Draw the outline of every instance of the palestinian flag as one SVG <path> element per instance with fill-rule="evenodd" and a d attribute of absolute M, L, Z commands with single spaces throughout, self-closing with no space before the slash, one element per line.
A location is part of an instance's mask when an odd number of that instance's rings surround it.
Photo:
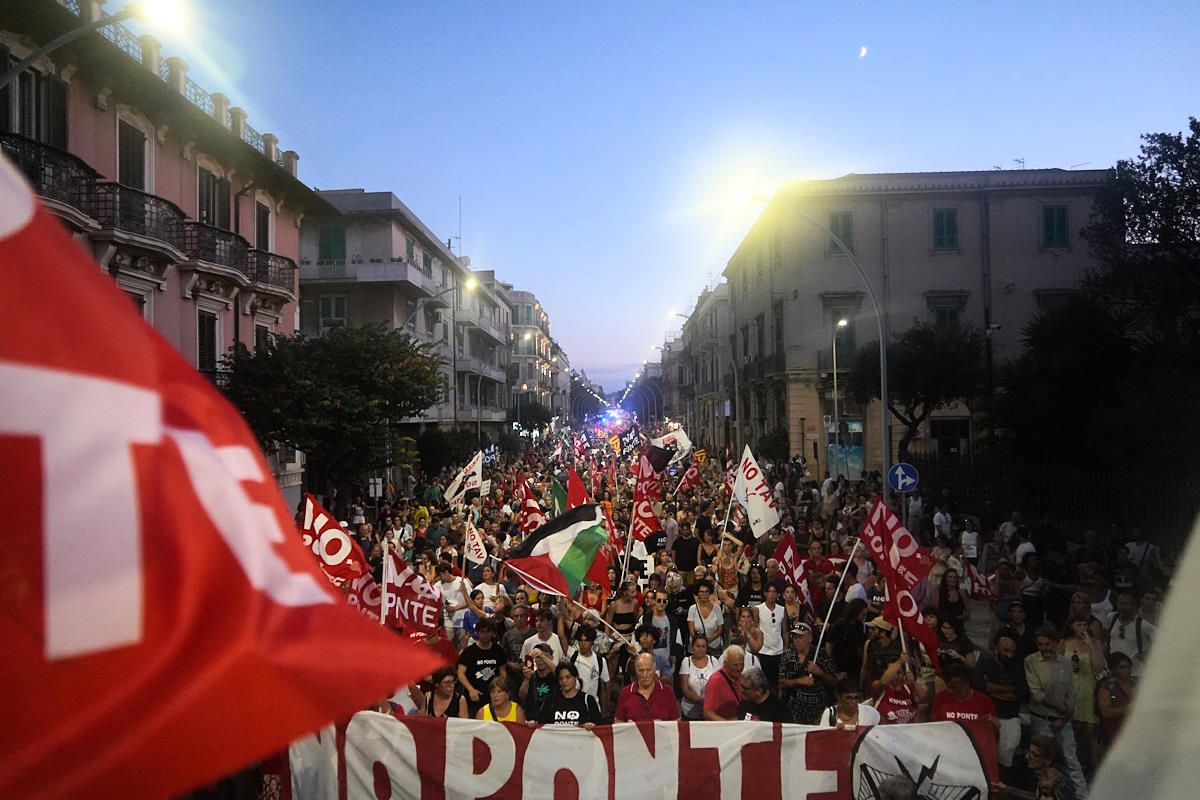
<path fill-rule="evenodd" d="M 568 509 L 568 495 L 567 491 L 557 479 L 552 477 L 551 480 L 551 491 L 553 503 L 552 514 L 556 517 L 561 515 Z"/>
<path fill-rule="evenodd" d="M 606 560 L 599 556 L 610 535 L 605 526 L 605 518 L 601 507 L 595 504 L 587 504 L 569 510 L 533 532 L 504 560 L 505 565 L 537 591 L 556 595 L 573 596 L 585 579 L 600 584 L 606 594 L 609 589 Z"/>

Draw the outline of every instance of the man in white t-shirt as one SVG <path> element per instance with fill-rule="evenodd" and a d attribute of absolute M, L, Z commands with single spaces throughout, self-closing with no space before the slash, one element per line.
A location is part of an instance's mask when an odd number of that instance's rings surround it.
<path fill-rule="evenodd" d="M 934 508 L 933 523 L 936 533 L 949 539 L 952 535 L 953 520 L 951 514 L 939 505 L 935 504 Z"/>
<path fill-rule="evenodd" d="M 437 567 L 437 575 L 446 613 L 445 628 L 448 639 L 455 645 L 456 649 L 461 650 L 466 643 L 463 623 L 467 608 L 467 598 L 472 588 L 470 581 L 463 577 L 455 577 L 449 564 L 442 561 Z"/>
<path fill-rule="evenodd" d="M 968 517 L 964 521 L 964 528 L 960 534 L 961 554 L 963 558 L 973 565 L 977 563 L 979 552 L 979 533 L 976 528 L 974 520 Z"/>
<path fill-rule="evenodd" d="M 773 584 L 767 584 L 764 590 L 764 602 L 756 607 L 758 625 L 763 634 L 763 641 L 757 652 L 763 669 L 773 687 L 777 685 L 779 662 L 783 652 L 784 642 L 782 633 L 785 614 L 783 606 L 777 604 L 778 590 Z"/>
<path fill-rule="evenodd" d="M 1004 538 L 1005 543 L 1009 543 L 1019 528 L 1022 527 L 1022 518 L 1020 512 L 1014 510 L 1009 520 L 1005 522 L 1000 526 L 1000 530 Z"/>
<path fill-rule="evenodd" d="M 1109 615 L 1105 622 L 1105 628 L 1108 634 L 1108 653 L 1122 652 L 1132 660 L 1131 673 L 1135 678 L 1140 677 L 1144 668 L 1144 662 L 1156 633 L 1156 627 L 1138 614 L 1137 600 L 1131 592 L 1123 591 L 1117 595 L 1117 610 Z"/>
<path fill-rule="evenodd" d="M 525 640 L 520 653 L 520 658 L 523 665 L 533 666 L 531 653 L 534 647 L 539 644 L 549 645 L 553 652 L 553 663 L 556 664 L 564 659 L 562 644 L 558 636 L 554 633 L 555 619 L 554 614 L 548 609 L 543 609 L 537 612 L 536 625 L 536 633 Z"/>

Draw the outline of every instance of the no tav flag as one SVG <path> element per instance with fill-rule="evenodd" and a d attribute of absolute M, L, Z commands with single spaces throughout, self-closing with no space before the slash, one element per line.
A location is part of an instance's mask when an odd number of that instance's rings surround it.
<path fill-rule="evenodd" d="M 772 495 L 770 483 L 760 469 L 747 445 L 744 449 L 743 456 L 736 469 L 732 495 L 745 510 L 751 529 L 756 537 L 761 537 L 781 520 Z"/>

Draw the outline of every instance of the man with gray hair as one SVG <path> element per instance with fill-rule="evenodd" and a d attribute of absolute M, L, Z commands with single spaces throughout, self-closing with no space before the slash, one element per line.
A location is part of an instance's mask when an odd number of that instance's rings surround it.
<path fill-rule="evenodd" d="M 706 687 L 704 705 L 704 720 L 709 721 L 731 721 L 739 718 L 736 714 L 739 706 L 743 699 L 740 680 L 745 664 L 745 651 L 739 645 L 730 645 L 724 650 L 721 667 L 709 677 Z"/>
<path fill-rule="evenodd" d="M 767 676 L 760 668 L 752 667 L 743 670 L 739 680 L 743 698 L 737 709 L 735 719 L 740 720 L 753 720 L 790 723 L 794 721 L 788 709 L 776 695 L 771 692 Z"/>

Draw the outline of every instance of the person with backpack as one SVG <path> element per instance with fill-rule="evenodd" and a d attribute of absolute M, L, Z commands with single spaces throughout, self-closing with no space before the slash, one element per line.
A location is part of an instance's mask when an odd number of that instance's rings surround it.
<path fill-rule="evenodd" d="M 1138 613 L 1138 601 L 1132 591 L 1124 590 L 1117 594 L 1117 610 L 1110 615 L 1106 624 L 1108 636 L 1107 654 L 1122 653 L 1130 658 L 1132 663 L 1132 674 L 1135 679 L 1140 678 L 1144 665 L 1144 661 L 1156 633 L 1156 627 Z"/>

